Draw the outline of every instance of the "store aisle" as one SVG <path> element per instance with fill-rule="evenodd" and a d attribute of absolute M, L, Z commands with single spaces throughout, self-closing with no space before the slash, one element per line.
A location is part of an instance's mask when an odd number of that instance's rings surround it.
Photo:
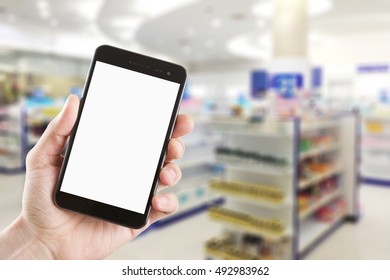
<path fill-rule="evenodd" d="M 331 235 L 308 255 L 306 259 L 390 259 L 390 188 L 363 186 L 361 189 L 362 219 L 357 224 L 346 223 Z M 109 259 L 204 259 L 203 246 L 205 240 L 220 233 L 221 229 L 218 224 L 210 221 L 205 213 L 203 213 L 163 228 L 154 229 L 140 237 L 112 255 Z M 14 175 L 10 176 L 0 175 L 0 186 L 2 193 L 0 197 L 0 229 L 6 226 L 20 213 L 24 179 L 24 175 Z"/>

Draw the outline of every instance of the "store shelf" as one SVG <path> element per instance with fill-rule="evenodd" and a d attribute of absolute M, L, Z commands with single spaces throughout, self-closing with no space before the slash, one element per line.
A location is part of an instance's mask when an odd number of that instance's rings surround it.
<path fill-rule="evenodd" d="M 188 148 L 197 147 L 201 147 L 211 145 L 215 145 L 219 143 L 222 140 L 221 137 L 217 136 L 212 136 L 214 137 L 207 137 L 191 139 L 187 139 L 183 142 L 185 142 L 185 147 Z"/>
<path fill-rule="evenodd" d="M 0 122 L 0 173 L 14 173 L 23 171 L 25 168 L 25 163 L 24 159 L 25 155 L 25 149 L 24 145 L 26 136 L 25 129 L 26 125 L 25 118 L 21 104 L 13 104 L 1 109 L 2 115 Z"/>
<path fill-rule="evenodd" d="M 292 201 L 290 199 L 286 200 L 283 193 L 279 190 L 283 196 L 277 201 L 273 201 L 268 196 L 268 198 L 263 195 L 260 195 L 261 191 L 265 191 L 263 186 L 257 185 L 253 185 L 244 183 L 237 189 L 226 187 L 226 188 L 219 186 L 214 186 L 212 181 L 210 184 L 210 190 L 213 192 L 222 194 L 227 196 L 232 199 L 242 202 L 253 204 L 257 206 L 262 207 L 276 209 L 287 207 L 292 205 Z M 235 184 L 234 182 L 226 182 L 226 184 L 232 183 Z M 271 187 L 267 186 L 267 188 L 277 188 L 275 187 Z M 214 182 L 218 184 L 218 181 Z M 237 184 L 241 183 L 236 183 Z"/>
<path fill-rule="evenodd" d="M 342 170 L 339 166 L 332 168 L 326 172 L 325 172 L 321 174 L 315 175 L 312 177 L 308 179 L 301 180 L 299 184 L 299 190 L 303 190 L 309 187 L 314 184 L 318 183 L 326 179 L 335 175 L 336 175 L 343 171 Z"/>
<path fill-rule="evenodd" d="M 226 168 L 245 172 L 257 173 L 266 175 L 277 176 L 288 176 L 293 174 L 293 172 L 291 168 L 284 168 L 268 166 L 260 165 L 249 165 L 220 162 L 218 163 L 222 165 Z"/>
<path fill-rule="evenodd" d="M 328 204 L 334 200 L 342 195 L 343 194 L 339 191 L 335 191 L 335 192 L 328 194 L 323 197 L 316 202 L 307 209 L 299 213 L 299 218 L 300 220 L 304 220 L 305 219 L 311 215 L 320 208 Z"/>
<path fill-rule="evenodd" d="M 220 130 L 219 128 L 218 132 L 228 135 L 236 135 L 254 137 L 261 137 L 276 138 L 285 139 L 287 140 L 292 137 L 292 134 L 285 133 L 281 133 L 269 131 L 265 131 L 247 130 L 230 130 L 228 129 L 224 130 Z"/>
<path fill-rule="evenodd" d="M 362 151 L 365 152 L 375 153 L 384 152 L 389 153 L 390 151 L 390 145 L 388 146 L 381 146 L 369 145 L 365 145 L 362 147 Z"/>
<path fill-rule="evenodd" d="M 241 227 L 237 225 L 228 222 L 224 220 L 219 220 L 215 219 L 215 221 L 220 223 L 221 224 L 226 226 L 231 229 L 236 229 L 234 230 L 240 231 L 244 233 L 250 233 L 258 235 L 268 240 L 274 241 L 278 241 L 285 238 L 290 238 L 292 235 L 291 231 L 286 231 L 282 234 L 277 234 L 269 233 L 264 231 L 254 230 L 249 228 Z"/>
<path fill-rule="evenodd" d="M 386 117 L 382 116 L 384 117 L 376 116 L 370 116 L 368 117 L 364 117 L 364 122 L 380 122 L 389 123 L 390 125 L 390 116 Z"/>
<path fill-rule="evenodd" d="M 301 126 L 301 133 L 305 134 L 306 133 L 311 133 L 316 132 L 327 129 L 334 129 L 339 127 L 339 122 L 338 124 L 337 120 L 327 120 L 323 121 L 315 121 L 308 123 L 303 123 Z"/>
<path fill-rule="evenodd" d="M 258 256 L 245 251 L 241 247 L 233 245 L 234 244 L 227 244 L 222 240 L 216 240 L 216 238 L 214 238 L 216 245 L 217 246 L 211 246 L 210 241 L 206 243 L 205 248 L 205 252 L 207 256 L 213 258 L 213 259 L 228 260 L 259 260 Z"/>
<path fill-rule="evenodd" d="M 390 132 L 380 132 L 376 133 L 370 132 L 364 132 L 363 135 L 363 137 L 369 137 L 386 138 L 390 138 Z"/>
<path fill-rule="evenodd" d="M 300 234 L 299 253 L 301 254 L 307 250 L 314 243 L 328 232 L 334 227 L 344 220 L 344 216 L 337 217 L 333 222 L 328 223 L 315 221 L 314 219 L 307 220 L 301 224 L 300 229 Z"/>
<path fill-rule="evenodd" d="M 280 209 L 293 206 L 292 205 L 292 201 L 290 200 L 284 200 L 283 202 L 279 203 L 275 203 L 264 200 L 257 198 L 252 198 L 245 196 L 241 196 L 238 194 L 234 194 L 230 192 L 211 189 L 209 189 L 215 193 L 218 193 L 226 195 L 231 199 L 246 203 L 253 204 L 261 208 Z"/>
<path fill-rule="evenodd" d="M 203 165 L 211 165 L 214 163 L 210 161 L 205 161 L 205 159 L 201 158 L 197 158 L 199 159 L 189 160 L 180 160 L 175 162 L 179 165 L 179 167 L 182 169 L 186 169 L 195 167 Z"/>
<path fill-rule="evenodd" d="M 209 172 L 211 173 L 207 173 L 195 176 L 183 178 L 180 181 L 177 186 L 180 186 L 193 184 L 199 182 L 207 183 L 210 180 L 216 176 L 217 175 L 213 172 Z"/>
<path fill-rule="evenodd" d="M 335 207 L 345 207 L 344 211 L 348 211 L 345 215 L 357 217 L 358 213 L 356 186 L 358 179 L 358 169 L 356 165 L 359 154 L 358 144 L 358 136 L 359 118 L 352 114 L 335 118 L 303 123 L 298 119 L 291 120 L 288 129 L 289 133 L 273 130 L 264 131 L 236 123 L 232 125 L 220 123 L 217 130 L 228 135 L 242 135 L 251 137 L 229 137 L 225 144 L 228 148 L 216 150 L 217 161 L 221 163 L 219 180 L 230 181 L 233 185 L 216 184 L 211 190 L 226 196 L 227 206 L 219 212 L 215 211 L 210 219 L 223 225 L 226 231 L 230 231 L 239 236 L 249 233 L 251 235 L 279 242 L 291 237 L 291 243 L 283 258 L 292 258 L 299 257 L 301 252 L 314 248 L 319 240 L 325 238 L 343 218 L 336 219 L 333 223 L 321 223 L 314 220 L 314 213 L 323 207 L 335 202 Z M 240 185 L 241 181 L 245 184 L 278 186 L 282 188 L 284 194 L 283 203 L 275 203 L 245 194 Z M 296 199 L 300 198 L 301 191 L 313 187 L 326 180 L 327 183 L 317 187 L 323 190 L 327 189 L 328 193 L 312 203 L 303 211 L 299 213 Z M 264 164 L 251 155 L 253 151 L 265 152 L 276 159 L 280 159 L 282 164 Z M 303 140 L 322 145 L 304 152 L 299 152 Z M 308 179 L 297 180 L 301 171 L 306 175 Z M 320 156 L 317 162 L 312 163 L 308 158 Z M 268 226 L 267 221 L 271 217 L 275 225 Z M 255 222 L 247 218 L 248 213 L 251 217 L 260 219 Z M 229 147 L 234 147 L 238 152 L 228 151 Z M 331 187 L 338 182 L 337 190 Z M 299 244 L 298 248 L 291 244 Z M 317 173 L 310 170 L 319 170 Z M 272 200 L 272 195 L 267 198 Z"/>
<path fill-rule="evenodd" d="M 291 232 L 285 229 L 281 233 L 271 232 L 269 232 L 271 231 L 266 229 L 262 229 L 254 228 L 256 227 L 248 222 L 247 222 L 232 219 L 231 217 L 226 216 L 214 217 L 216 216 L 212 217 L 209 217 L 213 220 L 220 223 L 221 224 L 237 230 L 255 234 L 259 235 L 266 239 L 271 240 L 279 240 L 286 237 L 291 237 Z M 232 212 L 234 212 L 238 214 L 242 214 L 250 217 L 254 220 L 258 220 L 259 218 L 235 211 L 229 210 Z M 232 222 L 235 221 L 237 222 Z"/>
<path fill-rule="evenodd" d="M 255 124 L 251 124 L 247 122 L 240 122 L 216 121 L 212 121 L 212 125 L 215 127 L 215 131 L 221 133 L 228 135 L 237 135 L 255 137 L 263 137 L 278 138 L 282 138 L 282 139 L 286 138 L 286 140 L 290 139 L 293 135 L 288 126 L 281 124 L 274 126 L 276 127 L 271 126 Z"/>
<path fill-rule="evenodd" d="M 381 181 L 386 181 L 390 183 L 390 174 L 376 173 L 364 170 L 362 172 L 361 170 L 362 177 L 366 178 L 375 179 Z"/>
<path fill-rule="evenodd" d="M 340 145 L 338 144 L 331 144 L 333 145 L 328 145 L 315 148 L 305 152 L 301 152 L 300 155 L 300 159 L 302 160 L 315 156 L 333 152 L 337 151 L 340 147 Z"/>

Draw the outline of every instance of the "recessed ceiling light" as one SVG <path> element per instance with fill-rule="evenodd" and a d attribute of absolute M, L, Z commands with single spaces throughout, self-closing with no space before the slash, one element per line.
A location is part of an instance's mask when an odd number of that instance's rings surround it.
<path fill-rule="evenodd" d="M 324 14 L 332 10 L 334 5 L 332 0 L 308 0 L 308 14 L 311 16 L 319 16 Z M 268 18 L 273 16 L 275 8 L 275 5 L 273 0 L 264 0 L 257 4 L 253 7 L 253 13 L 259 15 L 263 16 Z"/>
<path fill-rule="evenodd" d="M 259 45 L 254 43 L 252 39 L 246 35 L 241 35 L 235 38 L 234 38 L 228 42 L 227 46 L 227 50 L 231 53 L 238 56 L 253 59 L 259 59 L 257 60 L 266 59 L 270 59 L 271 57 L 271 50 L 267 48 L 260 47 Z"/>
<path fill-rule="evenodd" d="M 220 18 L 214 18 L 211 22 L 211 26 L 214 28 L 220 28 L 222 24 L 222 22 Z"/>
<path fill-rule="evenodd" d="M 38 2 L 37 0 L 37 5 L 38 9 L 47 9 L 48 7 L 48 2 L 45 0 L 39 0 Z"/>
<path fill-rule="evenodd" d="M 40 17 L 42 17 L 44 19 L 48 19 L 50 16 L 49 4 L 48 3 L 46 0 L 40 0 L 36 2 L 37 7 L 39 12 Z"/>
<path fill-rule="evenodd" d="M 142 22 L 142 20 L 143 20 L 141 16 L 132 16 L 130 17 L 116 18 L 111 21 L 111 23 L 112 27 L 116 28 L 120 28 L 133 29 L 138 28 Z"/>
<path fill-rule="evenodd" d="M 43 10 L 39 12 L 40 16 L 44 19 L 46 19 L 50 18 L 51 15 L 49 10 Z"/>

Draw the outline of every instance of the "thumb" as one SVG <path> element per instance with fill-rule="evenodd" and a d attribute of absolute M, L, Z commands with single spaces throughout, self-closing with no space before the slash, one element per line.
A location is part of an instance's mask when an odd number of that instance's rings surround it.
<path fill-rule="evenodd" d="M 70 94 L 62 110 L 49 124 L 47 128 L 33 149 L 33 153 L 42 160 L 45 157 L 57 156 L 60 155 L 71 132 L 77 118 L 77 114 L 79 105 L 79 99 L 76 95 Z"/>

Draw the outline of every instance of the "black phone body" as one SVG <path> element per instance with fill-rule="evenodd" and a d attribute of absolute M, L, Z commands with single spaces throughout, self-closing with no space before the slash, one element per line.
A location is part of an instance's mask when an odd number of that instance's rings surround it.
<path fill-rule="evenodd" d="M 186 81 L 186 71 L 182 66 L 110 46 L 104 45 L 96 49 L 84 88 L 77 119 L 69 140 L 54 195 L 54 201 L 58 207 L 81 213 L 131 228 L 141 228 L 146 224 L 150 210 L 152 198 L 156 191 L 159 173 L 164 163 L 167 146 L 173 130 Z"/>

